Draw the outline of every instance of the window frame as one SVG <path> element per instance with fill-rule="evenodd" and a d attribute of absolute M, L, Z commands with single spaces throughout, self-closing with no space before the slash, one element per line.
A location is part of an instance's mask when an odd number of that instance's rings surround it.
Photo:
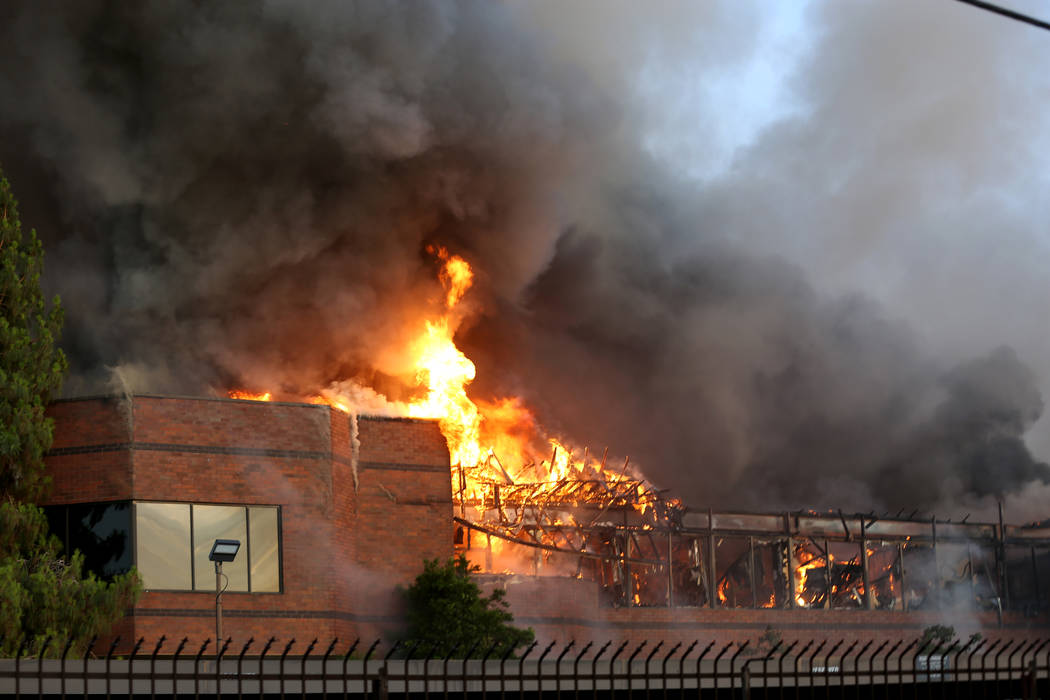
<path fill-rule="evenodd" d="M 175 504 L 189 506 L 190 581 L 191 589 L 144 588 L 144 592 L 173 593 L 188 593 L 208 595 L 214 595 L 214 590 L 200 589 L 196 587 L 198 571 L 193 557 L 194 527 L 194 506 L 221 506 L 242 508 L 244 515 L 246 539 L 244 544 L 245 554 L 248 558 L 247 567 L 247 580 L 248 590 L 225 590 L 222 594 L 253 595 L 280 595 L 285 592 L 284 583 L 283 508 L 280 504 L 213 502 L 200 502 L 145 499 L 130 500 L 132 508 L 131 517 L 131 540 L 133 566 L 138 567 L 138 503 Z M 276 527 L 278 586 L 276 591 L 252 591 L 251 574 L 251 552 L 250 509 L 254 508 L 272 508 L 276 510 Z"/>

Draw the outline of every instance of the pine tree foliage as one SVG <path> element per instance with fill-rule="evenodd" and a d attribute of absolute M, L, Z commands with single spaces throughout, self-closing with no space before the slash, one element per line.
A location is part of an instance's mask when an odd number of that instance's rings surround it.
<path fill-rule="evenodd" d="M 39 284 L 43 265 L 42 244 L 32 230 L 27 241 L 23 239 L 16 202 L 8 183 L 0 174 L 0 493 L 15 500 L 34 500 L 46 486 L 43 470 L 43 457 L 52 440 L 52 422 L 45 418 L 44 411 L 49 397 L 59 389 L 67 366 L 64 354 L 55 346 L 62 324 L 62 309 L 56 296 L 49 311 Z"/>
<path fill-rule="evenodd" d="M 44 457 L 52 442 L 52 424 L 44 412 L 49 398 L 58 390 L 67 367 L 63 353 L 55 345 L 62 327 L 62 311 L 57 297 L 48 305 L 39 286 L 43 262 L 42 244 L 32 230 L 27 239 L 22 235 L 17 206 L 9 184 L 0 171 L 0 656 L 12 656 L 24 640 L 30 653 L 37 653 L 47 636 L 54 640 L 48 653 L 57 656 L 68 639 L 74 641 L 72 652 L 82 651 L 89 639 L 108 630 L 135 600 L 141 587 L 134 571 L 106 582 L 84 573 L 81 553 L 63 554 L 58 540 L 49 534 L 44 513 L 33 504 L 47 492 Z"/>
<path fill-rule="evenodd" d="M 480 570 L 461 555 L 442 564 L 437 559 L 425 561 L 423 571 L 405 592 L 407 605 L 408 643 L 418 643 L 421 653 L 441 657 L 451 653 L 456 657 L 470 656 L 481 657 L 495 646 L 495 653 L 501 656 L 511 649 L 516 649 L 534 640 L 533 630 L 516 628 L 502 589 L 496 589 L 485 597 L 471 574 Z"/>

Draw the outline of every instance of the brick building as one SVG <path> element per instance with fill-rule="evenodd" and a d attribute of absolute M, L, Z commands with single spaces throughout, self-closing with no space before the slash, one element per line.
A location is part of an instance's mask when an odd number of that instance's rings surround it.
<path fill-rule="evenodd" d="M 324 405 L 139 395 L 57 401 L 48 410 L 56 425 L 54 445 L 46 460 L 54 485 L 46 509 L 54 531 L 70 546 L 86 551 L 90 568 L 104 575 L 137 565 L 147 590 L 116 631 L 125 639 L 189 638 L 199 640 L 213 636 L 215 575 L 206 554 L 215 538 L 234 538 L 244 543 L 236 561 L 224 569 L 230 584 L 224 596 L 225 634 L 235 638 L 393 638 L 401 624 L 397 586 L 411 582 L 427 558 L 446 558 L 470 536 L 455 525 L 448 448 L 435 421 L 347 415 Z M 654 565 L 654 581 L 668 579 L 665 605 L 658 584 L 649 601 L 637 606 L 629 595 L 612 602 L 599 580 L 547 570 L 545 576 L 485 574 L 483 585 L 504 587 L 517 622 L 534 628 L 540 640 L 604 641 L 609 640 L 754 640 L 771 627 L 785 639 L 897 639 L 917 636 L 927 625 L 949 624 L 990 637 L 1046 637 L 1050 632 L 1041 580 L 1046 581 L 1050 537 L 1008 526 L 999 533 L 1014 537 L 1015 569 L 1030 572 L 1033 584 L 1011 577 L 1015 600 L 1036 601 L 1004 610 L 943 607 L 864 609 L 798 609 L 792 600 L 772 608 L 726 602 L 672 599 L 673 580 Z M 697 553 L 707 537 L 712 546 L 698 570 L 726 575 L 733 560 L 746 561 L 746 554 L 726 556 L 727 546 L 750 547 L 751 571 L 764 556 L 769 573 L 775 542 L 749 521 L 779 523 L 781 515 L 708 514 L 686 511 L 678 538 L 693 537 Z M 785 529 L 778 542 L 797 543 L 806 526 L 842 540 L 839 547 L 858 546 L 843 517 L 841 538 L 833 532 L 841 516 L 790 520 L 783 514 Z M 970 524 L 966 527 L 995 538 L 995 527 Z M 882 537 L 893 537 L 892 528 L 920 526 L 913 523 L 889 523 Z M 484 550 L 473 550 L 472 557 L 484 563 Z M 689 576 L 688 561 L 677 574 Z"/>
<path fill-rule="evenodd" d="M 46 462 L 54 484 L 46 507 L 54 533 L 89 554 L 89 564 L 102 573 L 137 564 L 147 589 L 118 631 L 126 638 L 213 637 L 215 574 L 206 556 L 215 537 L 231 537 L 245 542 L 235 562 L 224 567 L 231 583 L 224 596 L 225 632 L 237 638 L 391 636 L 399 621 L 395 585 L 411 582 L 425 557 L 450 557 L 453 539 L 448 449 L 434 421 L 362 417 L 356 420 L 328 406 L 138 395 L 57 401 L 48 410 L 55 423 L 55 440 Z"/>

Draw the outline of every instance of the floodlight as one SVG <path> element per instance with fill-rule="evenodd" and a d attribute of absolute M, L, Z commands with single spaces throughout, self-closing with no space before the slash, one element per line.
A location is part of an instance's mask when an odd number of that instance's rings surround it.
<path fill-rule="evenodd" d="M 235 558 L 240 546 L 240 541 L 236 540 L 216 539 L 209 554 L 209 560 L 216 562 L 232 562 Z"/>

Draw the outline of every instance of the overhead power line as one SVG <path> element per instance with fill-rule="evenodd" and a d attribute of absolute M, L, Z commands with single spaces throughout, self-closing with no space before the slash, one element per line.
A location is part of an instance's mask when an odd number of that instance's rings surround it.
<path fill-rule="evenodd" d="M 1022 22 L 1050 31 L 1050 23 L 997 5 L 979 0 L 957 0 L 960 2 L 967 4 Z"/>

